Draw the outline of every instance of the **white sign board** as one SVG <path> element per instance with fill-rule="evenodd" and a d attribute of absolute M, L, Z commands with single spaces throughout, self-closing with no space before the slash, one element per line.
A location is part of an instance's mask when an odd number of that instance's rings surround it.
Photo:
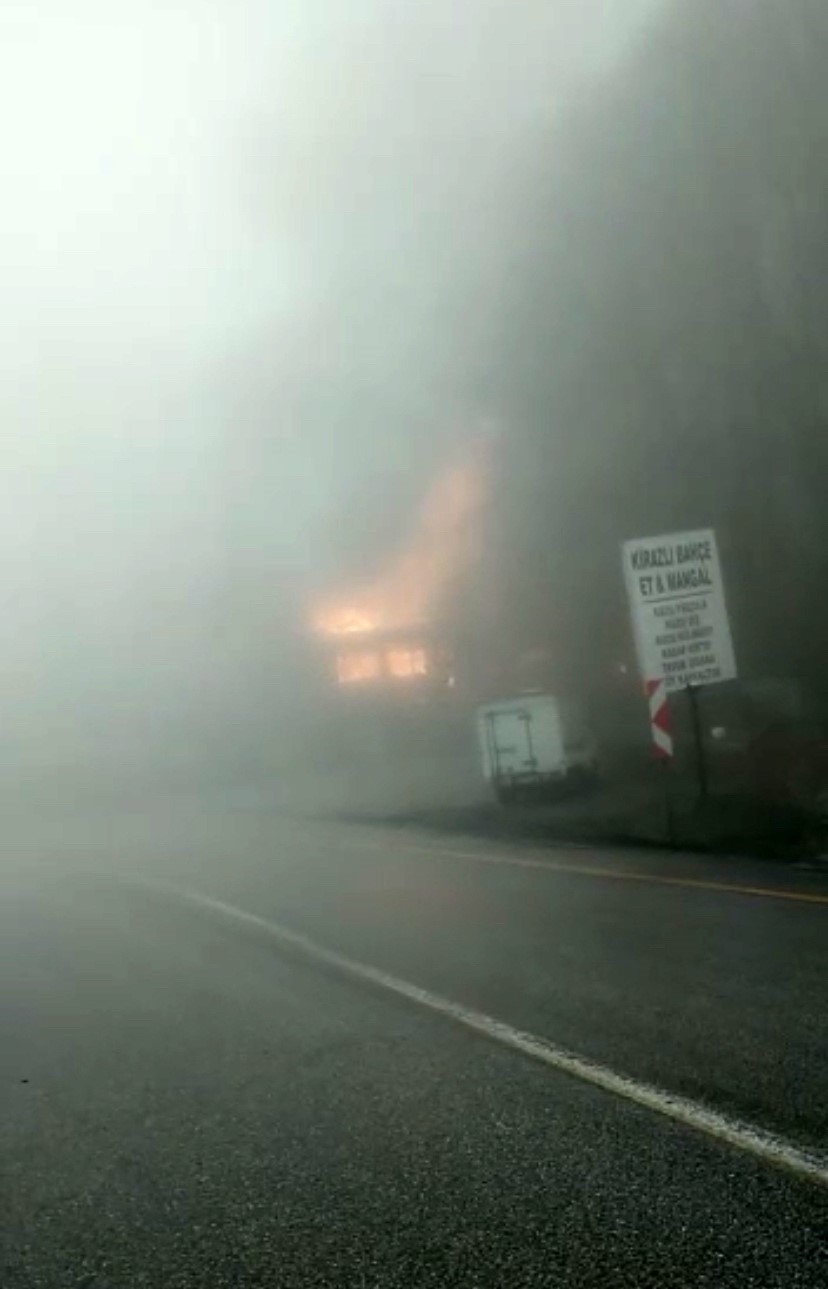
<path fill-rule="evenodd" d="M 631 609 L 639 664 L 644 680 L 664 679 L 669 692 L 693 685 L 708 685 L 736 678 L 736 667 L 714 530 L 706 529 L 627 541 L 622 548 L 625 580 Z"/>

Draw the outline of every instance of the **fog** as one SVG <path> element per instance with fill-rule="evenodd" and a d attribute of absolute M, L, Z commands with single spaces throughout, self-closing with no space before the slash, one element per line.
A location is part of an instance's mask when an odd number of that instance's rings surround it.
<path fill-rule="evenodd" d="M 2 87 L 4 168 L 2 393 L 5 496 L 3 527 L 6 756 L 69 758 L 105 724 L 113 729 L 148 708 L 194 701 L 191 690 L 210 683 L 229 630 L 254 636 L 269 616 L 278 621 L 284 585 L 335 570 L 342 543 L 333 530 L 353 498 L 404 485 L 420 439 L 446 427 L 455 357 L 445 352 L 447 314 L 462 307 L 488 250 L 474 208 L 493 196 L 526 132 L 558 108 L 568 90 L 603 67 L 630 34 L 630 6 L 603 5 L 600 25 L 573 5 L 467 5 L 449 14 L 430 4 L 410 13 L 377 3 L 294 5 L 189 0 L 170 6 L 41 0 L 5 8 Z M 270 444 L 267 485 L 245 492 Z M 483 241 L 472 256 L 461 251 L 469 235 Z"/>
<path fill-rule="evenodd" d="M 0 250 L 5 294 L 2 358 L 5 762 L 8 768 L 160 763 L 244 744 L 267 761 L 274 727 L 303 747 L 308 714 L 338 703 L 331 651 L 315 652 L 314 605 L 386 583 L 422 527 L 426 499 L 469 450 L 486 458 L 486 496 L 472 555 L 430 608 L 429 627 L 449 630 L 467 667 L 466 701 L 537 681 L 578 688 L 606 707 L 613 676 L 634 674 L 617 549 L 624 537 L 716 524 L 747 671 L 818 681 L 815 656 L 792 644 L 772 659 L 777 627 L 758 584 L 798 559 L 809 587 L 817 577 L 823 529 L 817 502 L 790 472 L 786 495 L 758 487 L 759 501 L 803 522 L 796 541 L 758 571 L 737 462 L 770 474 L 798 363 L 818 364 L 786 327 L 801 303 L 791 244 L 811 233 L 798 172 L 779 173 L 786 135 L 775 138 L 761 71 L 777 32 L 771 0 L 752 10 L 746 42 L 735 18 L 650 0 L 464 5 L 186 0 L 170 5 L 14 0 L 6 8 L 1 87 L 5 182 Z M 815 120 L 805 76 L 799 103 L 790 70 L 808 61 L 803 23 L 821 21 L 803 0 L 783 53 L 787 122 Z M 760 428 L 757 375 L 781 335 L 790 360 L 774 384 L 775 412 Z M 805 480 L 821 462 L 818 434 L 809 427 L 792 458 Z M 810 593 L 785 591 L 787 613 L 801 612 Z M 708 117 L 701 69 L 715 65 Z"/>

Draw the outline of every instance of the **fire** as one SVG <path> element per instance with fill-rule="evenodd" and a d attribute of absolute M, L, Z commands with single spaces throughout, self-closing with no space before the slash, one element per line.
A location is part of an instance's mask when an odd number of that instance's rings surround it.
<path fill-rule="evenodd" d="M 337 634 L 365 633 L 376 629 L 378 624 L 374 618 L 362 611 L 347 607 L 332 610 L 317 622 L 318 628 L 330 634 Z"/>
<path fill-rule="evenodd" d="M 425 647 L 395 647 L 379 649 L 359 649 L 341 652 L 336 659 L 337 680 L 342 684 L 356 684 L 378 680 L 385 677 L 397 680 L 426 676 L 428 672 L 428 660 Z"/>
<path fill-rule="evenodd" d="M 479 452 L 447 468 L 432 484 L 418 512 L 409 546 L 395 558 L 379 578 L 346 596 L 339 596 L 322 605 L 313 620 L 318 631 L 335 636 L 395 631 L 428 624 L 450 596 L 476 556 L 479 544 L 479 518 L 486 498 L 487 482 L 483 456 Z M 394 676 L 423 675 L 428 666 L 422 649 L 395 649 L 386 655 L 384 670 Z M 377 654 L 377 668 L 383 670 Z M 350 654 L 352 660 L 361 656 Z"/>
<path fill-rule="evenodd" d="M 374 680 L 378 679 L 382 672 L 382 659 L 377 651 L 360 651 L 351 653 L 343 653 L 337 659 L 337 678 L 341 684 L 348 684 Z"/>
<path fill-rule="evenodd" d="M 386 665 L 389 675 L 396 678 L 403 678 L 427 675 L 428 668 L 425 649 L 421 647 L 408 649 L 391 649 L 387 651 L 385 657 Z"/>

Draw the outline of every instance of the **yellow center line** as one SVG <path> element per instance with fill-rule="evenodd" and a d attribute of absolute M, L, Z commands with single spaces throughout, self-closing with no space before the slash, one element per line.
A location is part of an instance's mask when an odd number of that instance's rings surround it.
<path fill-rule="evenodd" d="M 813 904 L 828 905 L 828 894 L 718 882 L 701 879 L 673 877 L 652 873 L 564 863 L 524 857 L 490 855 L 482 852 L 423 846 L 405 842 L 394 842 L 395 848 L 438 857 L 448 857 L 495 865 L 546 870 L 590 877 L 727 893 Z"/>

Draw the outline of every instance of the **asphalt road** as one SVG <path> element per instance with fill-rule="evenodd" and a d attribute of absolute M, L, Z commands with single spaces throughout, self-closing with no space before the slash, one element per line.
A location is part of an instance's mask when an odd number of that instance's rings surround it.
<path fill-rule="evenodd" d="M 828 1189 L 750 1148 L 750 1129 L 774 1135 L 796 1160 L 828 1152 L 828 880 L 768 866 L 568 849 L 543 852 L 397 831 L 315 824 L 276 817 L 261 800 L 192 799 L 91 816 L 69 812 L 8 825 L 0 892 L 0 1186 L 3 1289 L 333 1285 L 342 1286 L 821 1286 L 828 1283 Z M 515 1049 L 511 1027 L 593 1062 L 631 1087 L 682 1095 L 700 1122 L 677 1121 L 621 1091 L 612 1093 Z M 734 1145 L 704 1127 L 706 1109 L 740 1128 Z M 488 1037 L 461 1023 L 469 1008 L 494 1023 Z M 386 974 L 369 982 L 348 972 L 354 961 Z M 464 1007 L 459 1023 L 430 1004 L 435 1000 Z M 425 991 L 416 999 L 401 997 L 388 980 Z M 322 960 L 312 946 L 341 955 Z"/>

